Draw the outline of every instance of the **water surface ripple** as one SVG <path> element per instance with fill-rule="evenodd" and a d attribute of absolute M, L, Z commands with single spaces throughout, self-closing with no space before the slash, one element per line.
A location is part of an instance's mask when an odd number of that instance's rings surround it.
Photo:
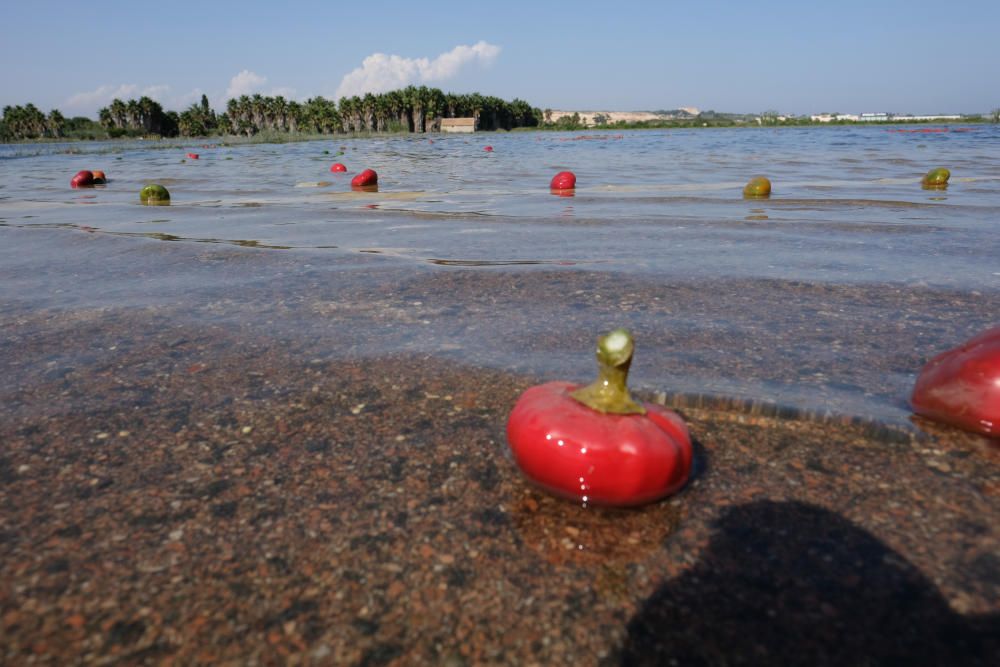
<path fill-rule="evenodd" d="M 350 352 L 371 355 L 400 350 L 460 357 L 480 364 L 581 379 L 588 374 L 590 339 L 604 328 L 624 323 L 642 333 L 636 380 L 649 389 L 753 399 L 904 423 L 912 378 L 928 355 L 995 322 L 1000 311 L 1000 129 L 985 124 L 932 133 L 894 132 L 885 127 L 757 128 L 586 133 L 519 133 L 466 136 L 403 136 L 198 148 L 200 160 L 184 159 L 192 143 L 144 142 L 0 146 L 0 311 L 7 316 L 106 308 L 176 308 L 177 316 L 256 327 L 252 312 L 265 315 L 270 334 L 322 335 L 327 317 L 352 318 L 368 330 Z M 173 193 L 170 207 L 140 206 L 137 191 L 148 182 L 162 183 Z M 105 170 L 110 184 L 89 190 L 70 190 L 69 178 L 84 168 Z M 767 200 L 743 200 L 741 186 L 758 173 L 771 177 L 775 193 Z M 563 168 L 575 171 L 579 186 L 573 197 L 553 196 L 546 185 Z M 923 173 L 942 165 L 954 174 L 946 191 L 924 191 L 918 183 Z M 379 172 L 379 192 L 351 192 L 348 179 L 366 167 Z M 328 172 L 334 160 L 347 164 L 347 175 Z"/>

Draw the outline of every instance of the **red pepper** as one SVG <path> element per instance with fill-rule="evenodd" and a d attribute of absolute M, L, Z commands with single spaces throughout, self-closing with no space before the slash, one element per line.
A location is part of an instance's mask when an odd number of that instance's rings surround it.
<path fill-rule="evenodd" d="M 564 171 L 556 174 L 552 179 L 550 183 L 550 190 L 557 191 L 571 190 L 575 189 L 576 177 L 574 173 L 569 171 Z"/>
<path fill-rule="evenodd" d="M 1000 327 L 995 327 L 971 339 L 959 347 L 940 354 L 929 361 L 918 376 L 911 399 L 914 411 L 920 415 L 993 437 L 1000 437 Z"/>
<path fill-rule="evenodd" d="M 334 163 L 330 168 L 330 172 L 346 172 L 347 170 L 346 166 L 341 163 Z"/>
<path fill-rule="evenodd" d="M 692 461 L 692 447 L 689 433 L 684 421 L 675 413 L 658 405 L 633 402 L 625 385 L 634 347 L 631 335 L 622 328 L 599 338 L 597 352 L 600 373 L 596 382 L 582 388 L 567 382 L 552 382 L 530 388 L 521 395 L 509 417 L 507 428 L 508 441 L 518 466 L 530 480 L 551 493 L 585 503 L 624 506 L 646 504 L 678 491 L 688 480 Z"/>
<path fill-rule="evenodd" d="M 80 170 L 71 180 L 71 188 L 89 187 L 94 185 L 94 177 L 92 172 L 88 170 Z"/>
<path fill-rule="evenodd" d="M 351 182 L 352 187 L 367 187 L 377 185 L 378 180 L 377 173 L 373 170 L 369 169 L 365 169 L 354 177 Z"/>
<path fill-rule="evenodd" d="M 200 156 L 196 153 L 191 152 L 186 154 L 189 159 L 195 160 L 198 160 Z"/>

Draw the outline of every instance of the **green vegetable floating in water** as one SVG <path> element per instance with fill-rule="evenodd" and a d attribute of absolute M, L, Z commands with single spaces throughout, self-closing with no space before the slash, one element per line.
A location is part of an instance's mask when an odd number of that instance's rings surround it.
<path fill-rule="evenodd" d="M 743 193 L 744 197 L 759 198 L 769 197 L 771 193 L 771 183 L 768 178 L 762 176 L 758 176 L 751 179 L 744 188 Z"/>
<path fill-rule="evenodd" d="M 946 188 L 951 174 L 947 168 L 936 168 L 929 171 L 922 179 L 922 187 L 925 189 L 942 189 Z"/>
<path fill-rule="evenodd" d="M 170 195 L 166 188 L 158 184 L 151 184 L 144 187 L 140 192 L 140 200 L 143 204 L 154 205 L 168 205 L 170 201 Z"/>

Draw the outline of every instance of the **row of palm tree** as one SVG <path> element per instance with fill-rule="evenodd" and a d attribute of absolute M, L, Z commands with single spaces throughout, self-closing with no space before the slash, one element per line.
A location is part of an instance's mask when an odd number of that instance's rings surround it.
<path fill-rule="evenodd" d="M 178 117 L 175 112 L 165 112 L 159 103 L 146 96 L 142 96 L 137 100 L 130 99 L 126 103 L 116 97 L 108 107 L 101 108 L 98 113 L 99 123 L 109 131 L 116 130 L 123 132 L 141 133 L 146 135 L 155 134 L 162 136 L 177 136 Z M 113 136 L 118 133 L 112 132 Z"/>
<path fill-rule="evenodd" d="M 282 96 L 271 97 L 256 95 L 230 99 L 225 114 L 219 117 L 218 130 L 224 134 L 237 134 L 251 136 L 261 131 L 327 133 L 340 132 L 422 132 L 438 130 L 441 118 L 474 117 L 480 130 L 510 129 L 540 124 L 541 112 L 519 98 L 509 102 L 496 97 L 473 94 L 447 94 L 436 88 L 410 86 L 406 88 L 383 93 L 341 98 L 338 103 L 320 96 L 301 103 L 285 100 Z"/>
<path fill-rule="evenodd" d="M 62 113 L 57 109 L 52 109 L 47 116 L 33 104 L 29 103 L 24 106 L 5 106 L 0 124 L 0 138 L 13 141 L 29 139 L 46 138 L 59 138 L 63 136 L 66 121 Z"/>
<path fill-rule="evenodd" d="M 445 93 L 436 88 L 410 86 L 399 90 L 340 98 L 339 102 L 319 96 L 300 102 L 257 94 L 230 99 L 224 113 L 217 114 L 210 107 L 206 96 L 182 112 L 164 111 L 159 103 L 146 96 L 125 101 L 117 98 L 98 112 L 99 123 L 110 136 L 165 136 L 254 135 L 261 132 L 326 134 L 360 132 L 425 132 L 439 130 L 441 118 L 474 117 L 479 130 L 509 129 L 540 125 L 543 113 L 519 98 L 509 102 L 489 95 Z M 21 107 L 5 107 L 1 130 L 3 138 L 13 140 L 63 136 L 65 120 L 59 110 L 52 110 L 47 117 L 32 104 Z"/>

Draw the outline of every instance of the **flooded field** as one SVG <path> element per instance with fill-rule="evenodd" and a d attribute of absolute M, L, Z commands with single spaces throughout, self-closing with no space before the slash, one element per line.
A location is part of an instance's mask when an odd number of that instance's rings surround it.
<path fill-rule="evenodd" d="M 273 331 L 304 332 L 323 328 L 337 296 L 336 317 L 397 322 L 394 327 L 370 326 L 354 350 L 374 355 L 395 351 L 447 352 L 480 365 L 540 373 L 579 374 L 576 349 L 529 350 L 523 342 L 561 334 L 583 342 L 603 328 L 624 325 L 641 332 L 635 381 L 659 391 L 719 395 L 904 423 L 908 417 L 905 398 L 923 356 L 994 323 L 1000 280 L 995 227 L 1000 216 L 1000 132 L 993 126 L 954 126 L 946 132 L 905 132 L 883 127 L 689 130 L 586 134 L 524 133 L 490 136 L 408 136 L 283 144 L 198 147 L 135 143 L 7 146 L 0 149 L 3 306 L 9 314 L 50 309 L 146 307 L 183 302 L 185 318 L 238 318 L 291 301 L 297 306 L 265 317 Z M 81 168 L 102 168 L 112 181 L 105 187 L 71 191 L 67 180 Z M 740 197 L 742 184 L 754 174 L 766 174 L 775 185 L 771 199 L 751 202 Z M 162 183 L 174 194 L 170 207 L 142 207 L 136 193 L 148 182 Z M 575 197 L 553 196 L 546 187 L 552 174 L 565 168 L 579 176 Z M 946 191 L 922 191 L 918 179 L 935 166 L 949 166 L 954 176 Z M 348 179 L 366 167 L 380 173 L 378 193 L 351 192 Z M 524 297 L 498 286 L 525 282 Z M 348 166 L 346 175 L 328 171 L 335 160 Z M 903 364 L 885 360 L 914 349 Z"/>

